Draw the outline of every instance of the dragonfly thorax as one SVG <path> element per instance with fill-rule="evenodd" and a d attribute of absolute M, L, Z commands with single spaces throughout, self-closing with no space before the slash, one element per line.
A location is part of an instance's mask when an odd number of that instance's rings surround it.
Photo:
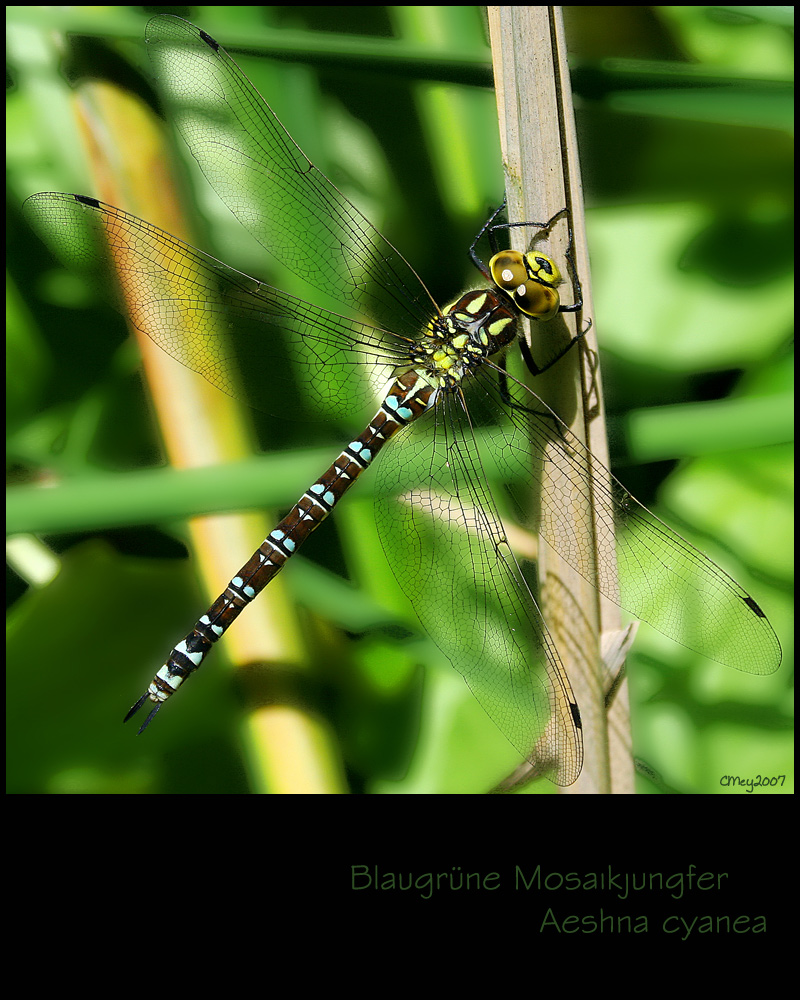
<path fill-rule="evenodd" d="M 465 293 L 440 316 L 434 319 L 424 331 L 424 338 L 416 344 L 412 359 L 416 367 L 442 388 L 453 388 L 461 382 L 466 374 L 503 349 L 516 338 L 517 331 L 515 311 L 492 290 L 479 290 Z"/>

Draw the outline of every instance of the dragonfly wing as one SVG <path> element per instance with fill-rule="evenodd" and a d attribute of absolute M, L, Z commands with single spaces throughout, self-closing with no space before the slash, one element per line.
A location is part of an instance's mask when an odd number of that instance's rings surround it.
<path fill-rule="evenodd" d="M 495 405 L 510 404 L 510 414 L 521 433 L 498 443 L 494 453 L 515 498 L 518 513 L 575 570 L 611 601 L 677 642 L 736 669 L 755 674 L 770 674 L 779 668 L 782 650 L 772 627 L 753 598 L 723 570 L 639 503 L 534 393 L 518 383 L 509 383 L 509 399 L 503 399 L 496 386 L 483 381 L 485 391 L 495 396 Z M 532 495 L 539 498 L 536 511 L 524 510 Z M 586 539 L 596 537 L 597 561 Z"/>
<path fill-rule="evenodd" d="M 444 394 L 430 415 L 399 434 L 389 459 L 379 462 L 376 516 L 380 536 L 390 563 L 424 627 L 461 674 L 485 711 L 521 754 L 532 763 L 535 771 L 562 785 L 571 784 L 581 771 L 583 753 L 579 714 L 567 676 L 521 568 L 511 550 L 484 472 L 470 424 L 456 395 Z"/>
<path fill-rule="evenodd" d="M 158 15 L 147 22 L 146 39 L 158 79 L 172 106 L 173 117 L 182 136 L 211 186 L 240 222 L 265 249 L 310 284 L 376 321 L 381 326 L 414 337 L 439 311 L 419 277 L 403 257 L 304 154 L 244 73 L 215 40 L 185 20 L 169 15 Z"/>
<path fill-rule="evenodd" d="M 382 381 L 407 355 L 407 344 L 398 337 L 316 307 L 251 278 L 136 217 L 93 199 L 68 194 L 42 193 L 27 199 L 24 212 L 35 227 L 45 228 L 56 255 L 76 270 L 87 271 L 90 279 L 135 326 L 180 363 L 204 376 L 212 385 L 258 409 L 285 414 L 285 407 L 274 390 L 277 383 L 288 383 L 325 410 L 326 420 L 337 415 L 351 416 L 356 404 L 371 402 L 376 388 L 358 374 L 367 372 Z"/>

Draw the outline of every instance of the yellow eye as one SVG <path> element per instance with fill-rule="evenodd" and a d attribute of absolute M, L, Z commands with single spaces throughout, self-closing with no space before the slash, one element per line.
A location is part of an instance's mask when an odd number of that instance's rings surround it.
<path fill-rule="evenodd" d="M 489 268 L 493 279 L 497 285 L 507 291 L 512 292 L 518 286 L 524 283 L 529 278 L 523 255 L 517 251 L 507 250 L 496 254 L 489 263 Z"/>
<path fill-rule="evenodd" d="M 524 255 L 524 262 L 528 275 L 532 279 L 554 287 L 563 280 L 558 268 L 554 261 L 546 255 L 535 252 L 530 252 Z"/>
<path fill-rule="evenodd" d="M 559 292 L 535 280 L 531 280 L 520 286 L 514 291 L 514 301 L 520 311 L 533 318 L 540 320 L 550 320 L 558 313 L 560 302 Z"/>
<path fill-rule="evenodd" d="M 558 268 L 550 258 L 540 253 L 530 252 L 524 255 L 518 251 L 506 250 L 495 255 L 489 262 L 489 268 L 493 279 L 500 288 L 509 293 L 518 309 L 525 314 L 540 320 L 548 320 L 553 318 L 559 310 L 560 296 L 553 286 L 562 280 Z"/>

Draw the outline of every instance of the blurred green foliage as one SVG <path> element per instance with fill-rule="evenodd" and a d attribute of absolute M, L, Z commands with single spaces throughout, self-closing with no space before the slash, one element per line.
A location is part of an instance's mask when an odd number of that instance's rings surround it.
<path fill-rule="evenodd" d="M 734 674 L 642 629 L 630 663 L 635 750 L 677 791 L 718 791 L 720 774 L 771 775 L 791 769 L 791 471 L 792 161 L 791 112 L 792 39 L 784 8 L 572 7 L 566 9 L 598 326 L 614 458 L 625 485 L 756 594 L 784 643 L 784 667 L 769 679 Z M 119 723 L 125 710 L 203 600 L 172 536 L 146 526 L 111 528 L 127 472 L 161 464 L 160 451 L 122 325 L 54 264 L 18 215 L 23 199 L 39 189 L 92 193 L 68 98 L 63 55 L 148 94 L 143 7 L 57 8 L 16 7 L 8 21 L 8 164 L 10 240 L 8 302 L 9 482 L 53 486 L 52 520 L 31 518 L 19 529 L 41 535 L 60 560 L 60 573 L 47 584 L 26 589 L 14 573 L 9 584 L 8 789 L 17 792 L 237 792 L 249 789 L 231 676 L 215 661 L 141 741 Z M 440 302 L 476 281 L 465 252 L 487 209 L 502 199 L 502 176 L 488 50 L 479 8 L 227 7 L 179 8 L 231 51 L 302 147 L 408 258 Z M 336 731 L 354 791 L 482 791 L 514 764 L 514 754 L 434 648 L 418 635 L 366 526 L 370 521 L 368 486 L 315 543 L 294 579 L 312 643 L 325 653 L 315 704 Z M 245 272 L 277 281 L 256 245 L 187 178 L 187 198 L 196 203 L 201 246 Z M 110 522 L 63 534 L 52 526 L 76 501 L 68 486 L 92 476 Z M 186 512 L 182 481 L 166 472 L 150 493 L 161 530 Z M 335 450 L 345 429 L 322 426 L 314 443 Z M 27 578 L 38 547 L 33 544 L 19 562 Z M 201 483 L 191 496 L 197 510 L 207 509 Z M 360 585 L 352 590 L 334 573 L 347 574 Z M 290 479 L 281 504 L 295 501 Z M 305 428 L 292 443 L 309 444 Z"/>

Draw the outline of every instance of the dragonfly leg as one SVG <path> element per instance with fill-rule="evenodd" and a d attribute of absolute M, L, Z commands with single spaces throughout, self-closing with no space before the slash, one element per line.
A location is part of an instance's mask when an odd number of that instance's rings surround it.
<path fill-rule="evenodd" d="M 481 272 L 488 281 L 493 282 L 491 273 L 487 265 L 477 254 L 476 247 L 479 241 L 488 229 L 492 254 L 496 253 L 496 241 L 492 235 L 495 229 L 503 227 L 502 223 L 492 227 L 492 224 L 497 217 L 506 207 L 506 199 L 504 198 L 501 204 L 489 217 L 473 241 L 469 249 L 469 255 L 473 263 Z"/>
<path fill-rule="evenodd" d="M 520 349 L 527 367 L 531 374 L 535 376 L 547 371 L 559 361 L 578 343 L 579 343 L 592 327 L 592 321 L 588 319 L 586 327 L 568 341 L 566 345 L 552 358 L 547 361 L 544 365 L 539 365 L 532 357 L 529 346 L 525 338 L 521 336 L 519 338 Z"/>

